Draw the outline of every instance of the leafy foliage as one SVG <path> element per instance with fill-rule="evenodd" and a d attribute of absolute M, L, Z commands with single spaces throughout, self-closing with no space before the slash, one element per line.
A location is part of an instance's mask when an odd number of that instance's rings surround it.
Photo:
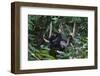
<path fill-rule="evenodd" d="M 75 59 L 83 58 L 87 58 L 88 56 L 88 38 L 86 37 L 88 37 L 87 33 L 88 35 L 88 18 L 86 17 L 77 17 L 71 16 L 73 17 L 69 16 L 51 16 L 35 15 L 28 15 L 28 60 L 45 60 L 62 59 L 72 59 L 77 58 Z M 50 48 L 49 49 L 49 44 L 45 42 L 44 43 L 43 36 L 44 35 L 45 35 L 47 39 L 48 38 L 50 27 L 51 22 L 52 22 L 53 30 L 51 31 L 56 32 L 58 32 L 59 26 L 60 25 L 62 24 L 63 26 L 63 31 L 62 33 L 67 37 L 73 29 L 73 24 L 76 23 L 77 27 L 76 26 L 77 31 L 75 33 L 75 38 L 74 36 L 73 40 L 68 47 L 64 50 L 64 54 L 62 55 L 57 55 L 57 58 L 54 57 L 49 54 Z"/>

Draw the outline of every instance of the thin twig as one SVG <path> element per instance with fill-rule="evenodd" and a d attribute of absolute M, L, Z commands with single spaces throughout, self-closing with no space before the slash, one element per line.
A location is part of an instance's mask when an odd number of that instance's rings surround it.
<path fill-rule="evenodd" d="M 66 28 L 68 28 L 68 30 L 71 34 L 71 31 L 69 25 L 65 24 Z"/>

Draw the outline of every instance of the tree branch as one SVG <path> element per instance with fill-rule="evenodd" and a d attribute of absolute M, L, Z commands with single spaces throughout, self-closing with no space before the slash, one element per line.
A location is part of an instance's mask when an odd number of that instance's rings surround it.
<path fill-rule="evenodd" d="M 44 35 L 43 36 L 43 40 L 48 43 L 49 43 L 49 40 L 46 39 Z"/>
<path fill-rule="evenodd" d="M 76 22 L 74 22 L 73 28 L 72 37 L 76 36 L 75 35 L 76 29 Z"/>
<path fill-rule="evenodd" d="M 52 21 L 50 24 L 50 28 L 49 37 L 50 39 L 52 32 Z"/>

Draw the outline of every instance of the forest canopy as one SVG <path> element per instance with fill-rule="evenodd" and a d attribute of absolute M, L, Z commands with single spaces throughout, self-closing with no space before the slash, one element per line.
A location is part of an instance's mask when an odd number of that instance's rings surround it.
<path fill-rule="evenodd" d="M 46 60 L 63 59 L 76 59 L 87 58 L 88 56 L 88 17 L 84 17 L 68 16 L 54 16 L 38 15 L 28 15 L 28 60 Z M 50 44 L 44 41 L 46 40 L 43 39 L 44 35 L 46 39 L 49 39 L 50 26 L 52 25 L 52 33 L 59 33 L 59 28 L 61 31 L 60 33 L 64 35 L 63 36 L 67 39 L 71 32 L 73 32 L 74 23 L 76 25 L 75 30 L 76 28 L 75 32 L 75 36 L 74 34 L 73 38 L 69 44 L 68 47 L 67 47 L 63 50 L 63 54 L 59 54 L 55 53 L 56 49 L 50 49 Z M 50 52 L 51 51 L 56 55 L 51 55 Z"/>

